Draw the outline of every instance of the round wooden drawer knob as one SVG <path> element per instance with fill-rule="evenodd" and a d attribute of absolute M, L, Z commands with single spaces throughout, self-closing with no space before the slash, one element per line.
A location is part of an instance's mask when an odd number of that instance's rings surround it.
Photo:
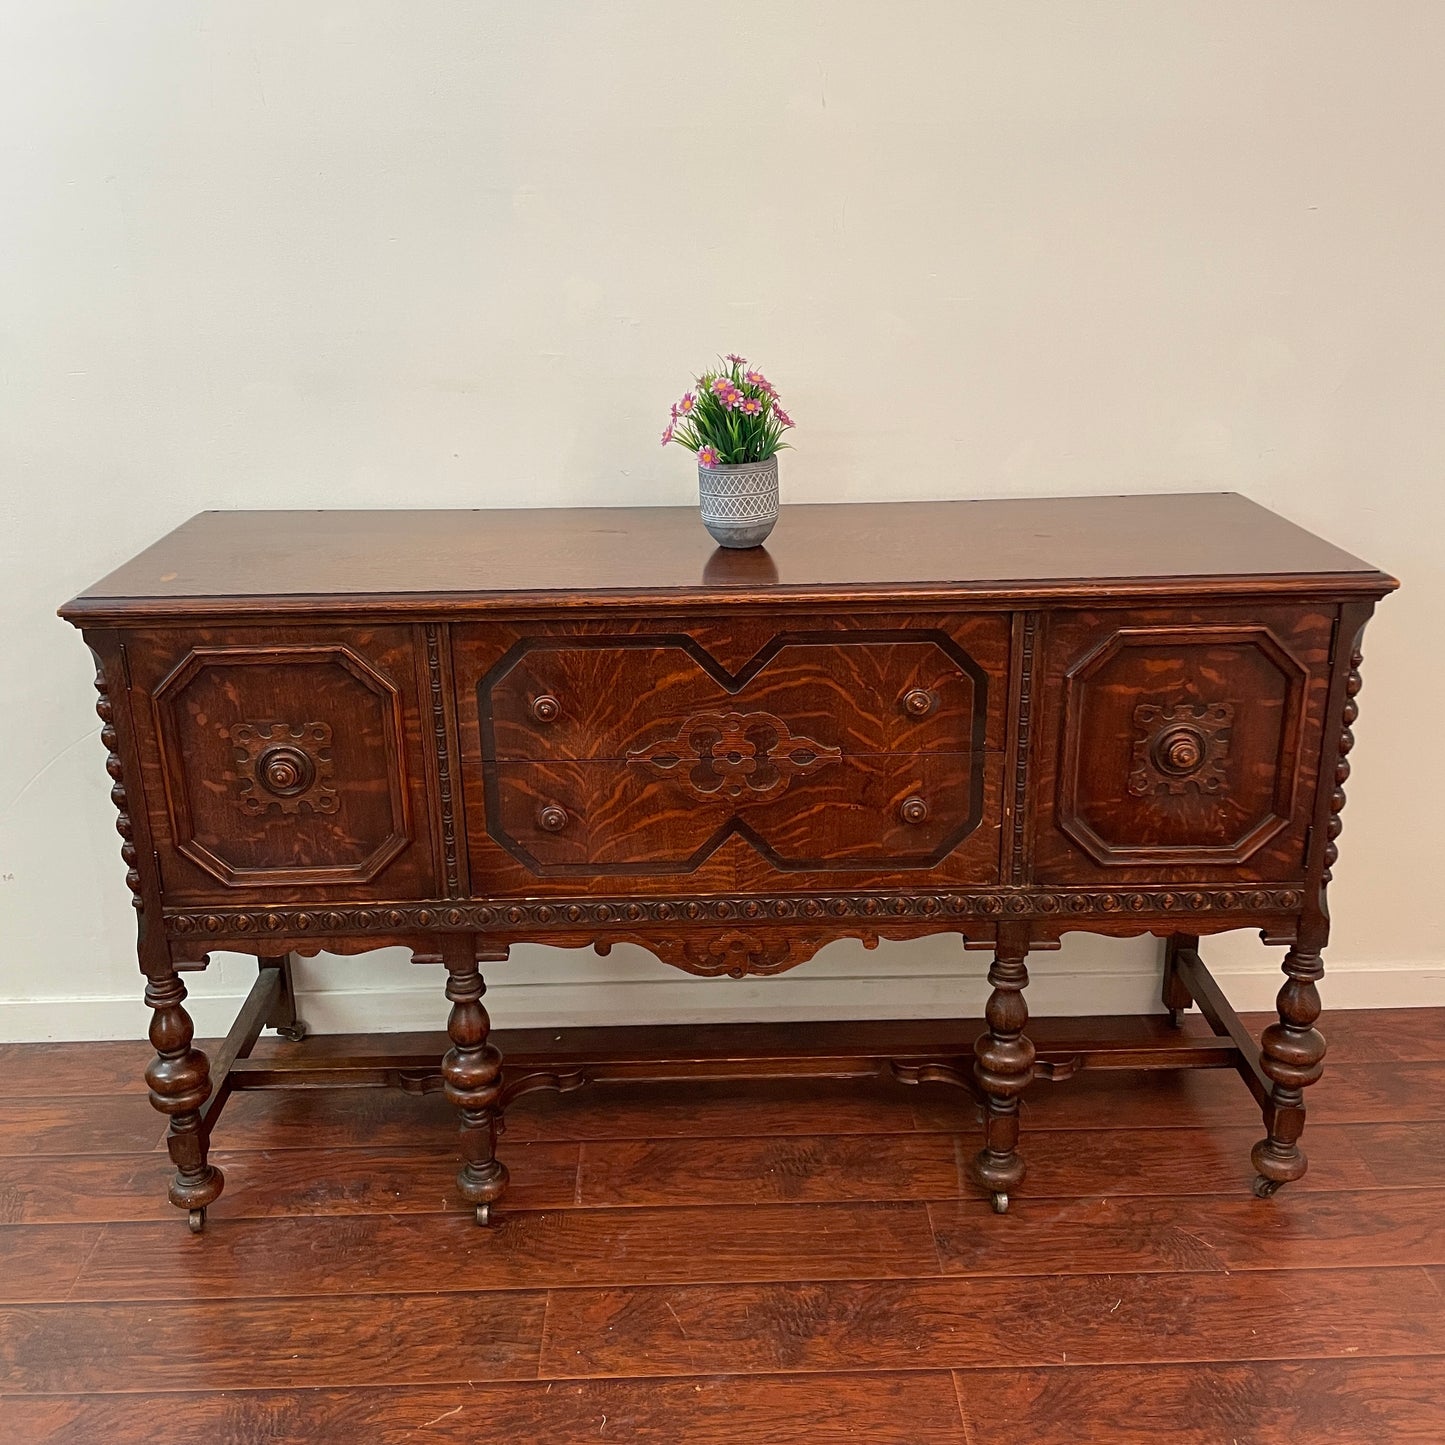
<path fill-rule="evenodd" d="M 903 702 L 904 711 L 911 716 L 921 718 L 926 716 L 934 710 L 935 700 L 933 694 L 923 689 L 914 688 L 910 690 L 904 695 Z"/>
<path fill-rule="evenodd" d="M 560 717 L 561 709 L 560 703 L 556 697 L 549 694 L 541 694 L 531 702 L 531 712 L 536 721 L 547 725 Z"/>
<path fill-rule="evenodd" d="M 537 814 L 539 826 L 547 832 L 558 832 L 565 828 L 569 820 L 569 815 L 564 807 L 554 804 L 549 804 L 542 807 Z"/>
<path fill-rule="evenodd" d="M 903 801 L 899 808 L 900 815 L 904 823 L 915 826 L 920 825 L 928 819 L 929 809 L 925 799 L 917 795 L 911 795 Z"/>

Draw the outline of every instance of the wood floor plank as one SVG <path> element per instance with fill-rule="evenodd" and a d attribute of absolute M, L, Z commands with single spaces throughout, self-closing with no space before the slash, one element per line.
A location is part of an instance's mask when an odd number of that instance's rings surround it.
<path fill-rule="evenodd" d="M 1222 1445 L 1299 1445 L 1305 1441 L 1334 1445 L 1437 1445 L 1445 1436 L 1445 1358 L 1430 1356 L 1319 1361 L 1275 1361 L 1222 1364 L 1152 1365 L 959 1372 L 957 1382 L 971 1445 L 1075 1445 L 1081 1441 L 1109 1442 L 1113 1445 Z"/>
<path fill-rule="evenodd" d="M 969 1193 L 964 1167 L 972 1150 L 957 1136 L 900 1134 L 876 1136 L 796 1136 L 747 1138 L 596 1141 L 582 1144 L 577 1200 L 585 1206 L 710 1203 L 743 1205 L 844 1199 L 867 1200 L 943 1198 Z"/>
<path fill-rule="evenodd" d="M 168 1121 L 152 1107 L 146 1095 L 130 1095 L 0 1100 L 0 1157 L 29 1157 L 34 1155 L 142 1151 L 157 1148 L 164 1140 Z"/>
<path fill-rule="evenodd" d="M 1260 1119 L 1260 1109 L 1234 1070 L 1140 1071 L 1088 1071 L 1059 1083 L 1036 1081 L 1022 1098 L 1023 1131 L 1044 1128 L 1098 1130 L 1251 1126 Z M 1396 1063 L 1336 1066 L 1330 1061 L 1322 1079 L 1307 1092 L 1310 1125 L 1333 1123 L 1371 1123 L 1385 1116 L 1397 1122 L 1445 1122 L 1445 1063 Z M 957 1088 L 924 1086 L 913 1093 L 915 1121 L 921 1131 L 949 1131 L 967 1127 L 977 1111 L 972 1097 Z"/>
<path fill-rule="evenodd" d="M 1020 1142 L 1030 1170 L 1017 1197 L 1114 1194 L 1183 1195 L 1249 1191 L 1254 1175 L 1249 1153 L 1264 1131 L 1258 1123 L 1245 1128 L 1184 1131 L 1035 1131 Z M 1360 1157 L 1348 1127 L 1309 1127 L 1301 1143 L 1311 1166 L 1305 1177 L 1287 1186 L 1294 1191 L 1366 1188 L 1378 1182 Z"/>
<path fill-rule="evenodd" d="M 965 1166 L 980 1144 L 975 1136 L 918 1133 L 914 1135 L 599 1141 L 583 1143 L 578 1198 L 584 1206 L 781 1202 L 835 1199 L 940 1199 L 973 1196 Z M 1257 1126 L 1244 1129 L 1151 1132 L 1033 1131 L 1020 1143 L 1030 1171 L 1017 1197 L 1129 1194 L 1170 1195 L 1247 1191 L 1254 1176 L 1248 1154 L 1263 1131 Z M 1368 1187 L 1378 1182 L 1343 1129 L 1325 1126 L 1310 1131 L 1305 1140 L 1313 1170 L 1292 1189 Z"/>
<path fill-rule="evenodd" d="M 129 1040 L 84 1042 L 0 1043 L 0 1100 L 32 1097 L 48 1099 L 71 1094 L 81 1095 L 146 1094 L 144 1071 L 155 1052 L 143 1036 L 147 1012 L 140 1003 L 141 992 L 138 986 L 136 1007 L 137 1037 Z M 209 1053 L 212 1042 L 199 1039 L 196 1045 Z"/>
<path fill-rule="evenodd" d="M 750 1209 L 745 1217 L 713 1209 L 503 1213 L 495 1228 L 479 1229 L 470 1215 L 424 1216 L 406 1215 L 228 1221 L 216 1216 L 200 1239 L 188 1235 L 182 1222 L 107 1225 L 74 1284 L 72 1298 L 89 1300 L 219 1298 L 238 1295 L 303 1294 L 326 1296 L 353 1288 L 362 1261 L 366 1287 L 374 1292 L 481 1291 L 579 1284 L 702 1280 L 912 1277 L 940 1272 L 927 1212 L 921 1204 L 823 1205 Z"/>
<path fill-rule="evenodd" d="M 386 1389 L 280 1391 L 13 1399 L 5 1402 L 11 1431 L 30 1445 L 68 1445 L 77 1440 L 104 1440 L 110 1445 L 151 1445 L 163 1420 L 168 1437 L 273 1445 L 326 1445 L 361 1441 L 371 1445 L 423 1445 L 429 1441 L 515 1441 L 535 1445 L 576 1445 L 582 1441 L 615 1439 L 633 1445 L 734 1445 L 742 1438 L 773 1445 L 916 1445 L 968 1445 L 952 1380 L 942 1371 L 876 1374 L 745 1377 L 710 1374 L 695 1379 L 550 1381 Z"/>
<path fill-rule="evenodd" d="M 1019 1198 L 1005 1219 L 995 1221 L 987 1204 L 971 1200 L 927 1204 L 945 1273 L 971 1275 L 1216 1271 L 1445 1265 L 1445 1191 L 1360 1191 L 1334 1194 L 1284 1191 L 1265 1202 L 1245 1193 L 1196 1197 L 1038 1200 Z"/>
<path fill-rule="evenodd" d="M 1445 1184 L 1445 1123 L 1408 1125 L 1391 1122 L 1351 1128 L 1354 1146 L 1379 1184 L 1439 1187 Z"/>
<path fill-rule="evenodd" d="M 562 1290 L 551 1293 L 541 1368 L 542 1377 L 696 1374 L 724 1358 L 735 1373 L 983 1367 L 1005 1360 L 1024 1366 L 1401 1355 L 1445 1353 L 1445 1309 L 1422 1269 L 1289 1272 L 1223 1274 L 1125 1275 L 717 1286 L 674 1286 L 619 1290 Z"/>
<path fill-rule="evenodd" d="M 210 1157 L 225 1172 L 225 1191 L 210 1210 L 212 1219 L 288 1215 L 337 1215 L 394 1212 L 455 1213 L 467 1209 L 455 1186 L 459 1158 L 450 1136 L 446 1144 L 431 1148 L 244 1151 L 215 1150 Z M 14 1223 L 163 1220 L 175 1223 L 181 1216 L 167 1201 L 166 1188 L 174 1169 L 165 1153 L 152 1152 L 132 1155 L 51 1157 L 39 1168 L 33 1159 L 0 1159 L 0 1221 Z M 504 1153 L 512 1176 L 506 1203 L 511 1208 L 543 1208 L 570 1205 L 575 1199 L 578 1145 L 539 1143 L 508 1145 Z"/>
<path fill-rule="evenodd" d="M 789 1080 L 700 1081 L 664 1084 L 598 1084 L 564 1094 L 538 1092 L 520 1097 L 508 1112 L 507 1137 L 591 1140 L 626 1138 L 725 1137 L 744 1129 L 747 1133 L 787 1135 L 895 1133 L 913 1131 L 914 1090 L 892 1081 Z M 975 1117 L 971 1096 L 956 1091 L 957 1106 L 962 1110 L 952 1127 Z"/>
<path fill-rule="evenodd" d="M 84 1263 L 99 1241 L 101 1230 L 99 1226 L 44 1226 L 0 1225 L 0 1303 L 62 1301 L 71 1289 Z"/>
<path fill-rule="evenodd" d="M 430 1295 L 335 1294 L 320 1305 L 310 1299 L 214 1299 L 198 1302 L 27 1305 L 0 1307 L 0 1375 L 13 1393 L 87 1393 L 111 1390 L 242 1389 L 425 1383 L 535 1378 L 546 1299 L 544 1293 L 451 1295 L 442 1302 Z"/>
<path fill-rule="evenodd" d="M 233 1151 L 297 1148 L 370 1148 L 453 1143 L 458 1135 L 458 1112 L 439 1091 L 418 1096 L 395 1088 L 356 1086 L 243 1091 L 232 1094 L 214 1134 L 215 1146 Z"/>

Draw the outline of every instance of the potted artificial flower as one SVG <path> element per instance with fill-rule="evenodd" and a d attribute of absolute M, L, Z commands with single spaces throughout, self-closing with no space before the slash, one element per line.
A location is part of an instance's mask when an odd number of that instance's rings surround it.
<path fill-rule="evenodd" d="M 661 444 L 677 441 L 697 456 L 702 522 L 711 536 L 724 548 L 758 547 L 770 533 L 778 516 L 778 451 L 787 445 L 781 437 L 793 424 L 768 379 L 739 356 L 730 353 L 722 370 L 706 372 L 697 379 L 695 388 L 674 405 Z"/>

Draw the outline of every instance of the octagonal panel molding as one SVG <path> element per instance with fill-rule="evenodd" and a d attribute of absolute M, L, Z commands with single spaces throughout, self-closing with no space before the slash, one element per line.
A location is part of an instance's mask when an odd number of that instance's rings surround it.
<path fill-rule="evenodd" d="M 1288 824 L 1298 775 L 1303 702 L 1309 672 L 1265 625 L 1200 625 L 1189 627 L 1127 627 L 1116 630 L 1066 670 L 1057 821 L 1063 832 L 1101 865 L 1241 864 Z"/>
<path fill-rule="evenodd" d="M 181 856 L 230 887 L 365 883 L 376 877 L 413 841 L 404 757 L 402 697 L 394 682 L 344 644 L 193 648 L 155 689 L 152 701 L 174 847 Z"/>

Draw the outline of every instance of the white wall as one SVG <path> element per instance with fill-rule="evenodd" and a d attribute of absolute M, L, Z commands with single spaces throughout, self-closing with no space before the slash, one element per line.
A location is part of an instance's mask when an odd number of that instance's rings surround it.
<path fill-rule="evenodd" d="M 689 457 L 655 445 L 668 403 L 693 368 L 734 347 L 766 364 L 800 423 L 783 482 L 793 501 L 1237 488 L 1404 577 L 1373 625 L 1335 908 L 1332 1002 L 1445 1002 L 1445 949 L 1436 921 L 1445 753 L 1441 745 L 1445 428 L 1445 7 L 1433 0 L 1074 0 L 791 1 L 777 6 L 325 0 L 0 0 L 0 1038 L 139 1034 L 146 1023 L 84 648 L 53 607 L 201 507 L 551 505 L 690 501 Z M 867 952 L 844 943 L 782 980 L 696 982 L 624 949 L 607 959 L 527 948 L 494 977 L 497 1022 L 936 1012 L 978 1007 L 984 958 L 939 940 Z M 439 1025 L 441 977 L 385 955 L 307 965 L 308 1013 L 320 1027 Z M 1147 1006 L 1155 996 L 1155 945 L 1082 940 L 1036 962 L 1035 1010 Z M 1214 948 L 1246 1004 L 1271 997 L 1278 957 L 1242 934 Z M 202 1028 L 219 1028 L 251 965 L 222 957 L 194 986 Z"/>

